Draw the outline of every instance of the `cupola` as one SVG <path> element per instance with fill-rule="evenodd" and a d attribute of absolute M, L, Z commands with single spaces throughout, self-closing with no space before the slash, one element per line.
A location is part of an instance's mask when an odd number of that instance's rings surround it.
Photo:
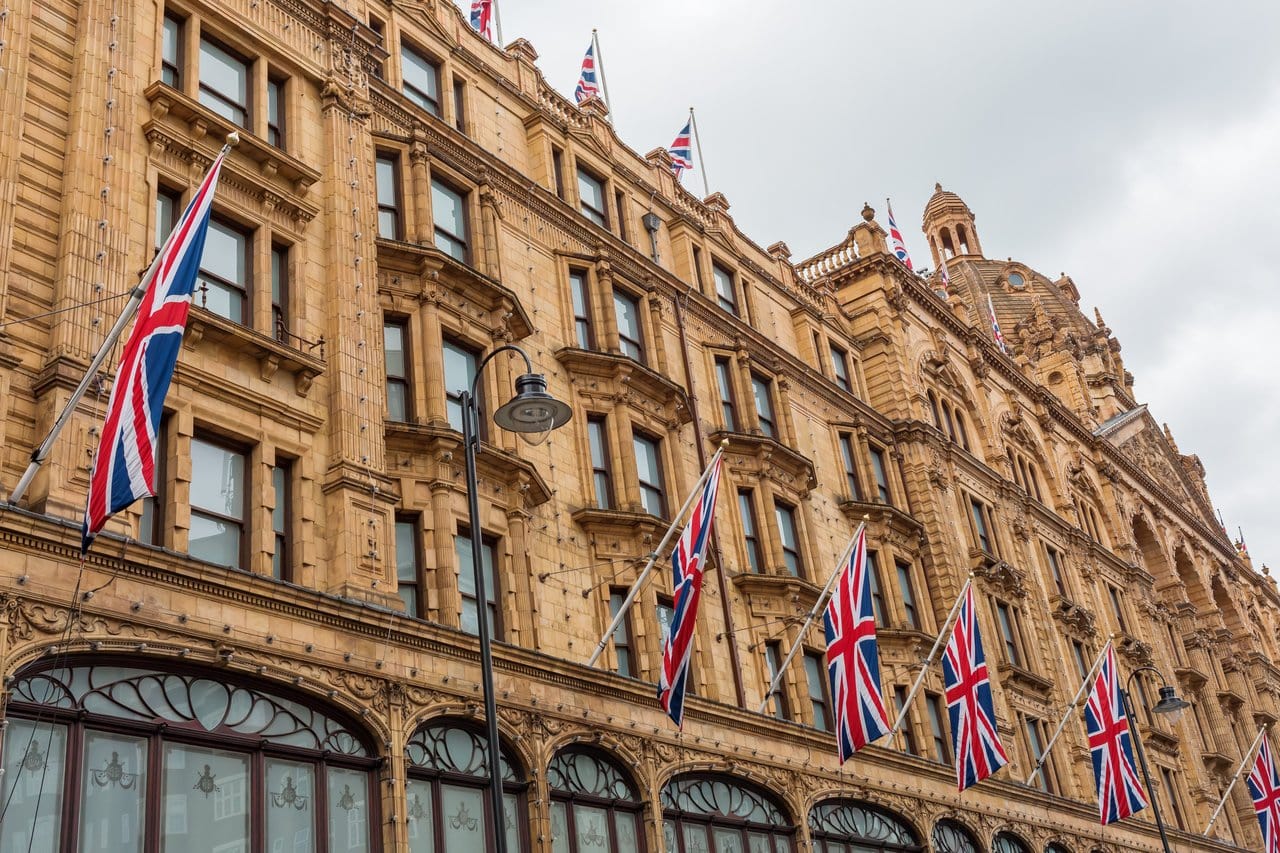
<path fill-rule="evenodd" d="M 975 226 L 975 217 L 964 201 L 955 193 L 944 190 L 940 184 L 935 184 L 935 192 L 925 207 L 922 228 L 929 242 L 935 268 L 939 266 L 943 258 L 949 259 L 958 256 L 981 256 L 982 252 Z"/>

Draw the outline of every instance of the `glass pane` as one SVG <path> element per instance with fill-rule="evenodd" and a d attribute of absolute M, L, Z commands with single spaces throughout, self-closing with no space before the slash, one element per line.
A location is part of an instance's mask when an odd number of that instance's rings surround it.
<path fill-rule="evenodd" d="M 605 211 L 605 203 L 602 182 L 580 169 L 578 173 L 578 183 L 579 195 L 582 203 L 589 206 L 595 211 Z"/>
<path fill-rule="evenodd" d="M 0 850 L 27 851 L 34 853 L 53 853 L 58 849 L 61 836 L 61 814 L 64 782 L 66 731 L 64 726 L 46 722 L 39 725 L 20 719 L 11 719 L 5 734 L 4 752 L 3 801 L 6 812 L 0 826 Z"/>
<path fill-rule="evenodd" d="M 404 328 L 396 324 L 384 324 L 384 348 L 385 368 L 388 376 L 403 378 L 407 375 L 404 340 Z"/>
<path fill-rule="evenodd" d="M 207 232 L 205 249 L 201 259 L 201 269 L 218 277 L 242 285 L 246 277 L 247 237 L 229 226 L 215 220 L 210 222 Z"/>
<path fill-rule="evenodd" d="M 569 839 L 568 837 L 566 807 L 563 802 L 553 801 L 550 807 L 552 847 L 552 853 L 570 853 Z"/>
<path fill-rule="evenodd" d="M 162 806 L 162 850 L 188 851 L 204 849 L 226 853 L 247 853 L 249 840 L 248 801 L 249 784 L 247 756 L 215 750 L 167 744 L 164 750 L 164 778 Z"/>
<path fill-rule="evenodd" d="M 638 853 L 640 848 L 638 840 L 640 833 L 637 814 L 615 813 L 616 837 L 615 850 L 619 853 Z"/>
<path fill-rule="evenodd" d="M 190 502 L 192 507 L 208 510 L 217 514 L 239 518 L 243 515 L 245 460 L 242 454 L 193 438 L 191 444 L 192 477 L 190 491 Z"/>
<path fill-rule="evenodd" d="M 641 482 L 655 485 L 660 482 L 660 470 L 658 456 L 658 450 L 656 442 L 640 436 L 635 436 L 633 444 L 635 453 L 638 478 Z"/>
<path fill-rule="evenodd" d="M 463 196 L 447 186 L 435 181 L 431 183 L 433 224 L 455 238 L 464 239 L 466 235 L 465 211 Z"/>
<path fill-rule="evenodd" d="M 328 848 L 331 853 L 369 853 L 369 825 L 367 799 L 367 776 L 364 772 L 329 767 L 327 771 L 328 780 L 329 840 Z"/>
<path fill-rule="evenodd" d="M 314 832 L 315 821 L 314 770 L 310 765 L 272 759 L 266 759 L 266 849 L 274 853 L 309 853 L 315 849 Z"/>
<path fill-rule="evenodd" d="M 413 521 L 395 521 L 397 579 L 404 581 L 416 582 L 418 577 L 417 570 L 418 559 L 415 530 L 416 526 Z"/>
<path fill-rule="evenodd" d="M 734 830 L 714 828 L 715 848 L 716 853 L 744 853 L 740 831 Z"/>
<path fill-rule="evenodd" d="M 516 853 L 521 850 L 519 843 L 519 825 L 527 821 L 527 817 L 521 814 L 518 807 L 517 796 L 511 793 L 506 793 L 503 797 L 504 808 L 503 815 L 505 823 L 506 837 L 506 849 L 511 853 Z"/>
<path fill-rule="evenodd" d="M 197 296 L 198 304 L 212 313 L 238 323 L 244 323 L 245 296 L 243 291 L 213 279 L 201 279 Z"/>
<path fill-rule="evenodd" d="M 243 107 L 247 104 L 247 86 L 248 70 L 245 64 L 217 46 L 203 39 L 200 48 L 200 81 L 202 86 L 214 90 L 228 100 Z"/>
<path fill-rule="evenodd" d="M 402 380 L 388 380 L 387 387 L 387 416 L 389 420 L 396 422 L 407 422 L 408 418 L 407 407 L 407 389 Z"/>
<path fill-rule="evenodd" d="M 191 511 L 188 552 L 193 557 L 223 566 L 239 567 L 241 551 L 240 543 L 241 527 Z"/>
<path fill-rule="evenodd" d="M 452 429 L 462 431 L 462 415 L 461 404 L 456 398 L 465 390 L 469 390 L 475 374 L 476 356 L 471 352 L 446 339 L 443 343 L 444 381 L 446 393 L 452 398 L 447 401 L 448 419 Z"/>
<path fill-rule="evenodd" d="M 267 87 L 268 99 L 268 122 L 272 125 L 280 125 L 280 104 L 279 106 L 281 84 L 275 81 L 268 81 Z"/>
<path fill-rule="evenodd" d="M 604 849 L 609 849 L 608 828 L 608 814 L 604 809 L 577 804 L 574 808 L 574 817 L 577 845 L 581 850 L 590 850 L 595 848 Z"/>
<path fill-rule="evenodd" d="M 589 444 L 592 468 L 608 468 L 608 463 L 605 454 L 606 441 L 603 422 L 594 420 L 588 422 Z"/>
<path fill-rule="evenodd" d="M 398 235 L 398 226 L 396 214 L 394 210 L 384 210 L 380 209 L 378 213 L 378 236 L 388 239 L 396 239 Z"/>
<path fill-rule="evenodd" d="M 175 209 L 177 205 L 175 197 L 166 191 L 162 190 L 156 196 L 155 227 L 155 247 L 160 248 L 172 229 L 177 212 Z"/>
<path fill-rule="evenodd" d="M 407 825 L 410 853 L 434 853 L 435 849 L 432 788 L 431 784 L 422 780 L 410 779 L 407 783 Z"/>
<path fill-rule="evenodd" d="M 641 339 L 638 301 L 622 293 L 615 291 L 614 296 L 615 311 L 619 334 L 636 341 Z"/>
<path fill-rule="evenodd" d="M 180 39 L 181 24 L 176 20 L 166 16 L 164 20 L 162 40 L 162 60 L 166 63 L 177 66 L 178 62 L 178 47 Z"/>
<path fill-rule="evenodd" d="M 286 501 L 287 497 L 287 473 L 285 468 L 278 465 L 272 468 L 272 479 L 274 494 L 274 506 L 272 512 L 272 530 L 277 533 L 283 533 L 285 529 Z"/>
<path fill-rule="evenodd" d="M 413 51 L 405 47 L 402 51 L 402 76 L 406 85 L 419 91 L 407 93 L 411 99 L 438 116 L 439 89 L 438 72 L 435 66 Z"/>
<path fill-rule="evenodd" d="M 142 850 L 144 809 L 143 800 L 146 787 L 146 743 L 143 739 L 90 731 L 85 732 L 84 762 L 80 825 L 82 852 L 123 853 Z"/>
<path fill-rule="evenodd" d="M 666 818 L 663 822 L 663 846 L 666 851 L 677 851 L 677 836 L 675 822 Z"/>
<path fill-rule="evenodd" d="M 442 784 L 441 793 L 444 853 L 466 853 L 485 849 L 485 831 L 486 817 L 481 789 Z"/>
<path fill-rule="evenodd" d="M 685 853 L 709 853 L 710 849 L 708 844 L 706 827 L 686 824 L 682 828 L 684 847 Z"/>

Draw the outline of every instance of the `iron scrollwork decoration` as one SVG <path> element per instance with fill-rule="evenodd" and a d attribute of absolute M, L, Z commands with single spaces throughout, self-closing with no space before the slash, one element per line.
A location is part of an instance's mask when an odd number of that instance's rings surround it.
<path fill-rule="evenodd" d="M 125 790 L 132 789 L 136 784 L 138 775 L 126 772 L 123 764 L 119 759 L 118 752 L 113 751 L 109 760 L 102 770 L 90 770 L 90 778 L 96 786 L 104 788 L 117 786 Z"/>
<path fill-rule="evenodd" d="M 789 826 L 789 821 L 778 807 L 759 793 L 727 779 L 695 777 L 671 780 L 662 790 L 661 798 L 664 808 L 689 814 L 735 817 L 757 824 L 782 827 Z"/>
<path fill-rule="evenodd" d="M 826 834 L 845 840 L 867 841 L 885 845 L 893 845 L 893 849 L 916 850 L 921 849 L 915 833 L 907 824 L 892 814 L 870 804 L 850 801 L 839 801 L 819 804 L 809 812 L 809 825 L 814 834 Z"/>
<path fill-rule="evenodd" d="M 994 840 L 992 848 L 992 853 L 1031 853 L 1028 847 L 1022 840 L 1011 834 L 1001 832 Z"/>
<path fill-rule="evenodd" d="M 941 820 L 935 826 L 932 833 L 933 849 L 938 853 L 979 853 L 979 848 L 968 831 L 955 822 L 947 820 Z"/>
<path fill-rule="evenodd" d="M 607 799 L 634 802 L 638 800 L 638 794 L 620 768 L 594 753 L 572 749 L 566 749 L 557 754 L 548 766 L 547 779 L 551 789 L 573 794 L 585 794 Z"/>
<path fill-rule="evenodd" d="M 212 773 L 210 765 L 206 764 L 203 767 L 203 772 L 199 774 L 197 781 L 193 786 L 193 790 L 197 790 L 204 794 L 206 800 L 210 794 L 221 792 L 221 787 L 216 783 L 214 774 Z"/>
<path fill-rule="evenodd" d="M 406 757 L 413 766 L 441 772 L 447 772 L 476 777 L 488 777 L 487 748 L 483 738 L 469 729 L 445 722 L 424 725 L 416 731 L 406 746 Z M 518 781 L 506 756 L 501 755 L 502 780 L 509 782 Z"/>
<path fill-rule="evenodd" d="M 280 792 L 270 792 L 270 800 L 275 808 L 293 808 L 299 811 L 306 810 L 309 798 L 298 793 L 292 776 L 286 776 L 284 785 Z"/>

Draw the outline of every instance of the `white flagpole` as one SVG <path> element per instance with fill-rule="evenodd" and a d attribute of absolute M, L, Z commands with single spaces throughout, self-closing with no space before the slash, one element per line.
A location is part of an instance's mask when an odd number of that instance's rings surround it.
<path fill-rule="evenodd" d="M 859 537 L 865 529 L 865 523 L 870 517 L 864 515 L 864 520 L 859 525 L 850 544 L 845 550 L 832 575 L 823 589 L 800 629 L 796 640 L 771 680 L 758 711 L 761 715 L 766 712 L 769 700 L 774 694 L 784 674 L 800 648 L 802 648 L 807 630 L 826 601 L 834 584 L 844 569 L 854 550 Z"/>
<path fill-rule="evenodd" d="M 595 61 L 600 74 L 601 85 L 605 104 L 608 109 L 608 120 L 613 124 L 613 114 L 612 103 L 609 94 L 600 44 L 597 31 L 594 27 L 592 33 L 592 39 L 595 49 Z"/>
<path fill-rule="evenodd" d="M 1234 786 L 1244 769 L 1253 757 L 1266 731 L 1266 726 L 1262 726 L 1250 747 L 1246 752 L 1238 768 L 1224 791 L 1222 798 L 1212 815 L 1202 834 L 1207 836 L 1211 828 L 1225 805 Z"/>
<path fill-rule="evenodd" d="M 1069 719 L 1088 690 L 1091 681 L 1102 664 L 1111 645 L 1113 639 L 1109 639 L 1083 680 L 1080 688 L 1065 712 L 1059 724 L 1043 750 L 1040 757 L 1024 783 L 1030 785 L 1043 766 L 1057 740 L 1063 731 Z"/>
<path fill-rule="evenodd" d="M 499 48 L 503 48 L 503 41 L 501 19 L 498 0 L 492 0 L 492 5 L 496 30 L 497 40 Z"/>
<path fill-rule="evenodd" d="M 895 736 L 905 717 L 915 696 L 919 690 L 930 666 L 932 665 L 954 619 L 965 598 L 972 583 L 972 573 L 971 573 L 939 631 L 939 634 L 928 656 L 921 667 L 921 671 L 904 701 L 899 714 L 890 731 L 890 735 Z"/>
<path fill-rule="evenodd" d="M 66 403 L 46 437 L 31 454 L 29 465 L 11 493 L 9 503 L 16 504 L 22 497 L 41 466 L 46 461 L 57 438 L 68 422 L 73 411 L 83 397 L 94 378 L 128 323 L 135 315 L 156 274 L 158 262 L 175 238 L 176 228 L 168 236 L 137 285 L 130 293 L 130 298 L 89 364 L 84 375 Z M 240 140 L 235 132 L 229 135 L 219 155 L 223 156 Z"/>
<path fill-rule="evenodd" d="M 663 552 L 690 507 L 699 494 L 711 472 L 722 455 L 728 442 L 726 438 L 710 461 L 658 545 L 649 555 L 645 567 L 629 591 L 618 611 L 594 651 L 587 665 L 594 666 L 637 596 L 661 553 Z"/>
<path fill-rule="evenodd" d="M 710 195 L 708 177 L 700 142 L 700 135 L 698 131 L 693 107 L 691 106 L 689 111 L 691 128 L 697 149 L 699 167 L 701 171 L 704 184 L 704 197 Z"/>

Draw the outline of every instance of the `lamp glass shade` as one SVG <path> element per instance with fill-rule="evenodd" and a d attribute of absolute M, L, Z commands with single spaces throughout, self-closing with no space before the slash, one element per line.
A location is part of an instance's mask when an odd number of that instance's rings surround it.
<path fill-rule="evenodd" d="M 1172 724 L 1176 722 L 1184 709 L 1191 707 L 1189 703 L 1177 696 L 1175 688 L 1171 686 L 1164 686 L 1159 689 L 1160 701 L 1152 708 L 1152 712 L 1166 715 Z"/>
<path fill-rule="evenodd" d="M 515 397 L 496 411 L 493 416 L 494 422 L 504 429 L 519 433 L 544 433 L 562 426 L 570 420 L 572 412 L 568 405 L 547 393 L 545 377 L 540 374 L 527 373 L 517 378 L 515 383 L 517 392 Z"/>

